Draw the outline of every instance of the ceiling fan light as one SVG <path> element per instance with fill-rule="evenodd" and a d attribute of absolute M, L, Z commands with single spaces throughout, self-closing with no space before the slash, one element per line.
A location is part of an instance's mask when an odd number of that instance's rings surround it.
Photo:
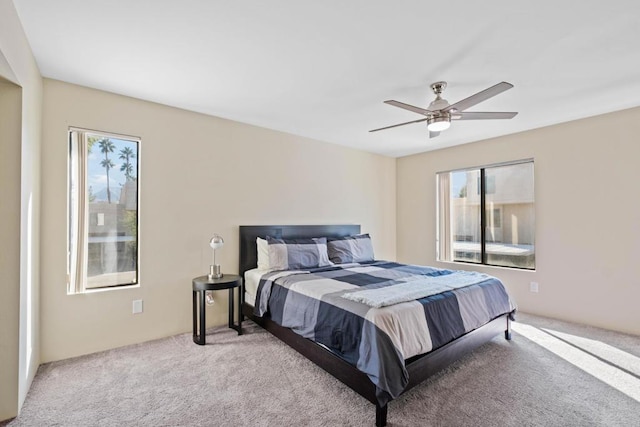
<path fill-rule="evenodd" d="M 450 127 L 450 121 L 448 117 L 434 117 L 428 121 L 427 127 L 429 131 L 434 132 L 440 132 L 445 130 Z"/>

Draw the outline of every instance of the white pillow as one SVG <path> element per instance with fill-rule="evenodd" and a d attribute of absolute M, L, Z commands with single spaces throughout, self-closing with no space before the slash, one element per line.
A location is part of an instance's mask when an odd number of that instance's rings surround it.
<path fill-rule="evenodd" d="M 258 237 L 256 240 L 257 248 L 257 268 L 260 270 L 270 270 L 268 244 L 267 240 Z"/>

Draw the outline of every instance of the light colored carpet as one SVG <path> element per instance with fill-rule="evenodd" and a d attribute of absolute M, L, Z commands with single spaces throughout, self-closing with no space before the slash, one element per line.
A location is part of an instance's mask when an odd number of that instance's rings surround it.
<path fill-rule="evenodd" d="M 8 423 L 11 427 L 27 426 L 374 426 L 374 406 L 253 323 L 247 321 L 243 337 L 226 327 L 209 330 L 206 346 L 196 346 L 186 334 L 44 365 L 40 367 L 19 417 Z M 640 337 L 621 334 L 520 313 L 511 343 L 500 336 L 389 404 L 388 423 L 393 426 L 640 426 Z"/>

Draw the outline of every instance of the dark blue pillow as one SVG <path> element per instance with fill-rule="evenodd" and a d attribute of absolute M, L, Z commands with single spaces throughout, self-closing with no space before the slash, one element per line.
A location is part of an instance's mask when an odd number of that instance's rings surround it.
<path fill-rule="evenodd" d="M 328 257 L 327 246 L 327 241 L 326 237 L 305 239 L 279 239 L 267 236 L 268 249 L 269 255 L 269 266 L 270 270 L 295 270 L 321 267 L 331 265 Z"/>
<path fill-rule="evenodd" d="M 339 238 L 329 238 L 327 245 L 329 260 L 335 264 L 339 264 L 357 262 L 366 262 L 374 260 L 374 254 L 371 239 L 369 234 L 359 234 L 361 235 L 350 236 Z"/>

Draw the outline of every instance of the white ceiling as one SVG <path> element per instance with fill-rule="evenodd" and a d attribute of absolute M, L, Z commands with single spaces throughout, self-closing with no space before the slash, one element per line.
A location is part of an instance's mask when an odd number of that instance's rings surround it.
<path fill-rule="evenodd" d="M 640 3 L 636 0 L 548 0 L 523 2 L 510 0 L 461 1 L 391 0 L 244 0 L 13 0 L 43 76 L 64 81 L 391 156 L 401 156 L 489 138 L 640 105 Z M 474 107 L 468 111 L 520 111 L 514 120 L 457 121 L 437 138 L 428 139 L 425 122 L 373 133 L 367 130 L 421 118 L 417 114 L 384 104 L 384 100 L 393 99 L 426 108 L 433 97 L 428 84 L 440 80 L 449 82 L 443 97 L 453 103 L 504 80 L 516 87 Z"/>

